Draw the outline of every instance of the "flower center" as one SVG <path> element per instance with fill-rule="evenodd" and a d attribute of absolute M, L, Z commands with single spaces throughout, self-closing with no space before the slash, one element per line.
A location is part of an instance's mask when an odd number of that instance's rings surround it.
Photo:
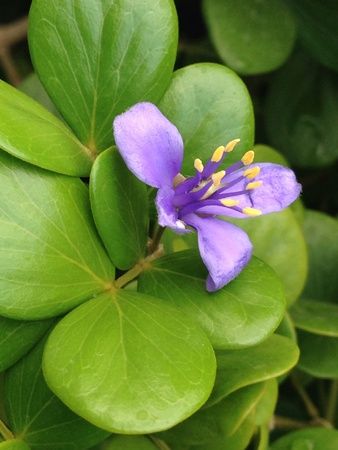
<path fill-rule="evenodd" d="M 177 209 L 180 220 L 186 215 L 194 212 L 199 214 L 216 215 L 235 215 L 230 212 L 236 212 L 248 216 L 256 216 L 261 214 L 260 210 L 253 207 L 253 202 L 251 196 L 253 191 L 261 186 L 263 182 L 255 179 L 260 173 L 260 166 L 252 166 L 254 158 L 254 150 L 247 151 L 240 160 L 224 170 L 218 170 L 228 153 L 232 151 L 240 140 L 235 138 L 225 146 L 221 146 L 217 148 L 205 165 L 198 157 L 194 162 L 195 175 L 185 179 L 180 173 L 175 179 L 174 186 L 175 190 L 174 205 Z"/>

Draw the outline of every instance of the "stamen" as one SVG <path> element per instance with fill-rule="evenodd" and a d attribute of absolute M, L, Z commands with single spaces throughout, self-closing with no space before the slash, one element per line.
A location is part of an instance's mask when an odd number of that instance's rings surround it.
<path fill-rule="evenodd" d="M 250 168 L 245 170 L 243 174 L 246 178 L 251 179 L 252 179 L 259 175 L 260 171 L 261 170 L 259 166 L 255 166 L 257 167 Z"/>
<path fill-rule="evenodd" d="M 239 200 L 229 199 L 221 199 L 220 201 L 223 205 L 228 207 L 237 206 L 239 204 Z"/>
<path fill-rule="evenodd" d="M 214 152 L 211 158 L 211 161 L 216 163 L 220 161 L 222 159 L 224 151 L 225 151 L 225 147 L 223 146 L 219 146 Z"/>
<path fill-rule="evenodd" d="M 242 163 L 245 165 L 249 165 L 253 162 L 254 158 L 254 152 L 255 151 L 251 150 L 247 152 L 246 152 L 241 159 Z"/>
<path fill-rule="evenodd" d="M 196 160 L 195 158 L 194 164 L 194 168 L 200 173 L 202 173 L 204 169 L 204 166 L 201 160 L 202 159 L 197 158 Z"/>
<path fill-rule="evenodd" d="M 235 147 L 240 141 L 240 139 L 238 138 L 236 139 L 234 139 L 227 143 L 225 147 L 224 152 L 228 152 L 226 153 L 232 152 Z"/>
<path fill-rule="evenodd" d="M 243 213 L 249 216 L 258 216 L 262 214 L 262 211 L 258 209 L 249 207 L 247 207 L 242 209 L 242 213 Z"/>
<path fill-rule="evenodd" d="M 263 182 L 264 181 L 253 181 L 255 182 L 251 182 L 246 185 L 246 190 L 252 190 L 257 188 L 261 186 L 262 186 Z"/>
<path fill-rule="evenodd" d="M 212 174 L 211 179 L 212 177 L 213 184 L 216 188 L 217 187 L 220 185 L 221 181 L 225 175 L 226 174 L 225 170 L 222 170 L 216 173 Z"/>

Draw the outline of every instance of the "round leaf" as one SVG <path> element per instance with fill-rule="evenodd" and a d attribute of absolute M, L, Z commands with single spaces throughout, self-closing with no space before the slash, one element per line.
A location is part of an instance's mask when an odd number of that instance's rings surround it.
<path fill-rule="evenodd" d="M 24 442 L 21 440 L 14 439 L 14 440 L 7 441 L 2 443 L 0 443 L 0 450 L 31 450 L 29 446 Z"/>
<path fill-rule="evenodd" d="M 125 165 L 122 159 L 115 149 L 109 149 L 100 155 L 95 161 L 90 180 L 90 197 L 92 210 L 97 229 L 114 264 L 121 269 L 127 269 L 144 256 L 148 233 L 148 198 L 145 185 L 135 178 Z"/>
<path fill-rule="evenodd" d="M 297 328 L 316 334 L 334 337 L 338 337 L 338 305 L 333 304 L 320 301 L 306 300 L 302 300 L 294 305 L 290 311 Z"/>
<path fill-rule="evenodd" d="M 205 160 L 210 158 L 215 148 L 235 138 L 241 138 L 241 142 L 233 153 L 228 155 L 227 163 L 239 159 L 246 150 L 253 145 L 254 131 L 254 120 L 252 104 L 247 88 L 238 76 L 228 68 L 217 64 L 202 63 L 188 66 L 175 72 L 171 83 L 160 103 L 160 108 L 167 118 L 177 126 L 183 137 L 185 145 L 185 155 L 182 169 L 184 174 L 190 174 L 194 172 L 193 164 L 195 157 Z"/>
<path fill-rule="evenodd" d="M 0 147 L 7 152 L 23 160 L 43 168 L 68 175 L 83 176 L 88 176 L 94 157 L 90 150 L 83 145 L 78 140 L 63 122 L 34 100 L 6 83 L 0 80 L 0 121 L 1 125 L 0 132 Z"/>
<path fill-rule="evenodd" d="M 113 436 L 109 442 L 105 444 L 104 450 L 158 450 L 159 448 L 148 438 L 144 436 Z"/>
<path fill-rule="evenodd" d="M 5 376 L 5 393 L 6 409 L 13 433 L 22 439 L 34 450 L 44 450 L 46 447 L 51 450 L 82 450 L 102 441 L 107 437 L 108 433 L 95 427 L 73 413 L 49 390 L 44 379 L 41 368 L 42 353 L 45 341 L 44 340 L 7 372 Z"/>
<path fill-rule="evenodd" d="M 34 0 L 30 13 L 29 42 L 34 66 L 48 93 L 80 140 L 93 150 L 101 151 L 112 145 L 112 138 L 111 124 L 114 116 L 140 100 L 157 101 L 162 95 L 170 80 L 176 53 L 177 39 L 177 17 L 172 0 L 145 0 L 138 2 L 131 0 L 70 0 L 61 4 L 56 0 Z"/>
<path fill-rule="evenodd" d="M 256 425 L 261 426 L 269 423 L 274 412 L 278 398 L 278 384 L 277 379 L 273 378 L 266 381 L 264 385 L 264 389 L 263 394 L 260 399 L 256 407 L 255 416 L 255 421 Z"/>
<path fill-rule="evenodd" d="M 215 374 L 215 358 L 210 344 L 203 332 L 193 323 L 159 299 L 129 291 L 117 291 L 112 293 L 108 293 L 77 308 L 63 319 L 52 332 L 47 343 L 44 359 L 44 370 L 47 381 L 53 391 L 75 412 L 98 426 L 113 432 L 128 433 L 148 433 L 168 428 L 185 419 L 197 410 L 207 399 L 213 386 Z"/>
<path fill-rule="evenodd" d="M 254 2 L 250 0 L 204 0 L 204 12 L 211 39 L 219 55 L 226 64 L 236 71 L 243 74 L 258 74 L 268 72 L 277 68 L 286 60 L 292 49 L 296 35 L 295 21 L 286 4 L 280 0 L 262 0 Z"/>
<path fill-rule="evenodd" d="M 244 386 L 274 378 L 288 371 L 297 363 L 299 355 L 299 350 L 295 343 L 291 340 L 285 337 L 277 335 L 273 335 L 265 341 L 253 347 L 236 350 L 224 350 L 216 352 L 217 362 L 217 374 L 214 389 L 206 405 L 211 406 L 217 403 L 232 392 Z"/>
<path fill-rule="evenodd" d="M 321 428 L 309 428 L 289 433 L 271 444 L 271 450 L 305 450 L 309 449 L 314 450 L 336 450 L 338 446 L 338 432 L 337 430 Z"/>
<path fill-rule="evenodd" d="M 2 293 L 0 300 L 0 314 L 16 319 L 36 319 L 54 316 L 68 310 L 97 293 L 105 290 L 110 286 L 114 271 L 97 235 L 90 212 L 88 190 L 80 180 L 44 171 L 26 164 L 0 151 L 0 183 L 1 187 L 0 210 L 0 289 Z"/>
<path fill-rule="evenodd" d="M 196 251 L 186 251 L 166 256 L 155 261 L 141 276 L 139 280 L 139 291 L 162 298 L 180 310 L 183 315 L 194 318 L 204 330 L 215 348 L 235 348 L 253 345 L 263 340 L 276 329 L 285 312 L 285 303 L 283 291 L 279 281 L 272 270 L 261 261 L 254 258 L 236 279 L 222 289 L 212 294 L 206 292 L 205 283 L 207 273 L 199 255 Z"/>

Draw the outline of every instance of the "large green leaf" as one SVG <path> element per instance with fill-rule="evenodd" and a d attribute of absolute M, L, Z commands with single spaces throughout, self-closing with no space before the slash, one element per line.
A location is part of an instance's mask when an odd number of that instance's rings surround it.
<path fill-rule="evenodd" d="M 194 172 L 193 163 L 195 158 L 209 159 L 216 147 L 236 138 L 241 138 L 241 142 L 233 153 L 228 155 L 227 163 L 236 159 L 240 159 L 243 153 L 253 145 L 254 131 L 254 118 L 251 100 L 246 87 L 239 77 L 231 70 L 218 64 L 202 63 L 186 67 L 175 72 L 171 83 L 160 103 L 160 109 L 178 128 L 182 135 L 185 143 L 185 156 L 183 164 L 183 174 L 190 174 Z"/>
<path fill-rule="evenodd" d="M 6 408 L 12 431 L 29 445 L 32 450 L 43 450 L 47 448 L 51 450 L 82 450 L 102 441 L 108 436 L 107 432 L 95 427 L 70 411 L 48 388 L 42 374 L 41 365 L 42 355 L 45 339 L 40 344 L 14 366 L 6 372 L 5 381 L 5 394 Z"/>
<path fill-rule="evenodd" d="M 105 290 L 110 287 L 114 271 L 103 249 L 95 230 L 90 212 L 88 190 L 80 180 L 45 171 L 26 164 L 0 151 L 0 182 L 1 188 L 0 211 L 0 314 L 16 319 L 35 319 L 53 316 L 68 310 L 97 293 Z"/>
<path fill-rule="evenodd" d="M 159 448 L 148 438 L 144 436 L 113 436 L 109 442 L 104 445 L 104 450 L 159 450 Z"/>
<path fill-rule="evenodd" d="M 256 346 L 244 349 L 234 350 L 224 350 L 216 352 L 217 362 L 217 374 L 214 389 L 207 403 L 207 406 L 212 406 L 234 391 L 244 386 L 274 378 L 290 370 L 297 362 L 299 355 L 299 350 L 295 343 L 284 336 L 274 335 Z"/>
<path fill-rule="evenodd" d="M 331 125 L 338 113 L 338 92 L 337 75 L 319 66 L 304 54 L 297 53 L 277 75 L 272 82 L 267 99 L 265 114 L 267 131 L 272 145 L 285 154 L 293 165 L 303 167 L 313 167 L 327 165 L 338 158 L 338 128 Z"/>
<path fill-rule="evenodd" d="M 71 0 L 61 3 L 57 0 L 33 0 L 30 16 L 29 43 L 34 65 L 49 95 L 82 142 L 95 151 L 102 151 L 112 144 L 111 124 L 114 116 L 138 101 L 143 100 L 157 101 L 162 95 L 170 80 L 176 52 L 177 38 L 177 17 L 172 0 L 145 0 L 138 2 L 131 0 Z"/>
<path fill-rule="evenodd" d="M 308 332 L 316 334 L 334 337 L 338 337 L 338 305 L 320 301 L 306 300 L 302 300 L 294 304 L 290 312 L 297 328 L 301 329 Z"/>
<path fill-rule="evenodd" d="M 283 291 L 279 281 L 272 270 L 261 261 L 254 259 L 250 263 L 236 279 L 222 289 L 212 294 L 206 292 L 205 283 L 207 272 L 197 251 L 185 251 L 166 256 L 154 262 L 141 276 L 139 280 L 139 290 L 164 299 L 178 308 L 184 316 L 189 316 L 194 318 L 206 332 L 211 342 L 215 348 L 235 348 L 253 345 L 263 340 L 276 329 L 285 312 L 285 303 Z"/>
<path fill-rule="evenodd" d="M 336 0 L 296 0 L 287 0 L 296 15 L 299 32 L 302 43 L 313 56 L 321 63 L 328 67 L 338 71 L 338 62 L 337 58 L 338 44 L 338 6 Z"/>
<path fill-rule="evenodd" d="M 51 321 L 36 321 L 32 322 L 22 321 L 18 321 L 2 317 L 0 317 L 0 373 L 12 365 L 24 355 L 43 335 L 47 330 L 51 323 Z"/>
<path fill-rule="evenodd" d="M 264 385 L 264 389 L 263 394 L 259 400 L 255 410 L 255 421 L 256 425 L 260 426 L 264 425 L 269 424 L 274 412 L 278 398 L 278 384 L 277 379 L 273 378 L 266 381 Z"/>
<path fill-rule="evenodd" d="M 295 21 L 286 4 L 281 0 L 262 0 L 254 2 L 250 0 L 204 0 L 204 11 L 210 35 L 217 52 L 225 63 L 237 72 L 244 74 L 256 74 L 268 72 L 275 69 L 285 61 L 292 49 L 296 35 Z"/>
<path fill-rule="evenodd" d="M 145 185 L 136 179 L 132 173 L 128 170 L 119 154 L 112 148 L 101 154 L 95 161 L 91 175 L 90 184 L 90 198 L 93 215 L 99 233 L 114 264 L 121 269 L 127 269 L 144 256 L 148 233 L 148 198 Z"/>
<path fill-rule="evenodd" d="M 292 303 L 298 298 L 305 284 L 307 273 L 307 254 L 305 241 L 302 231 L 298 222 L 290 209 L 286 209 L 279 212 L 253 218 L 230 220 L 247 232 L 254 246 L 254 254 L 272 267 L 283 282 L 286 294 L 287 302 Z M 292 267 L 290 267 L 290 261 L 292 261 Z"/>
<path fill-rule="evenodd" d="M 55 107 L 47 93 L 41 83 L 36 73 L 33 72 L 23 80 L 20 84 L 18 88 L 23 92 L 35 100 L 42 105 L 49 111 L 58 116 L 58 113 Z"/>
<path fill-rule="evenodd" d="M 21 92 L 0 80 L 0 124 L 0 147 L 4 150 L 23 160 L 44 168 L 69 175 L 88 176 L 94 157 L 90 150 L 83 145 L 78 140 L 63 122 L 38 103 Z"/>
<path fill-rule="evenodd" d="M 271 444 L 271 450 L 337 450 L 338 446 L 338 432 L 337 430 L 321 428 L 308 428 L 289 433 Z"/>
<path fill-rule="evenodd" d="M 205 409 L 201 409 L 190 418 L 169 430 L 160 434 L 159 437 L 174 447 L 178 444 L 195 445 L 207 445 L 209 441 L 228 436 L 236 432 L 248 415 L 252 412 L 264 393 L 265 383 L 257 383 L 241 389 L 231 394 L 213 407 Z"/>
<path fill-rule="evenodd" d="M 29 446 L 24 442 L 21 440 L 20 440 L 14 439 L 16 440 L 11 440 L 1 443 L 0 444 L 0 450 L 31 450 Z"/>
<path fill-rule="evenodd" d="M 74 411 L 94 424 L 110 431 L 130 434 L 147 433 L 169 428 L 193 414 L 207 399 L 213 386 L 215 374 L 215 358 L 210 343 L 202 331 L 194 323 L 161 300 L 132 291 L 118 290 L 114 293 L 108 293 L 80 306 L 63 319 L 52 332 L 47 343 L 44 359 L 44 370 L 47 381 L 53 391 Z"/>
<path fill-rule="evenodd" d="M 309 273 L 306 285 L 302 297 L 317 300 L 321 300 L 338 303 L 338 280 L 337 273 L 338 251 L 338 221 L 328 215 L 314 211 L 306 211 L 304 223 L 304 232 L 309 254 Z"/>
<path fill-rule="evenodd" d="M 299 367 L 305 372 L 316 377 L 323 378 L 338 378 L 338 338 L 309 333 L 304 331 L 298 330 L 298 341 L 301 352 L 299 363 Z"/>

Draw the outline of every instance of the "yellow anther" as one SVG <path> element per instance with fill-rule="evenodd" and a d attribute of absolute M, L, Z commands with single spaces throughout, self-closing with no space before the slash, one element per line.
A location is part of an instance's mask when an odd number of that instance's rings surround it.
<path fill-rule="evenodd" d="M 225 170 L 222 170 L 218 172 L 211 175 L 213 176 L 211 176 L 213 183 L 213 185 L 217 187 L 218 186 L 220 185 L 221 181 L 225 175 L 226 174 Z"/>
<path fill-rule="evenodd" d="M 245 207 L 247 208 L 243 208 L 242 211 L 243 213 L 249 216 L 258 216 L 262 214 L 262 211 L 258 209 L 249 207 Z"/>
<path fill-rule="evenodd" d="M 237 206 L 239 204 L 239 200 L 230 199 L 230 198 L 228 199 L 223 199 L 219 201 L 223 204 L 223 205 L 228 207 Z"/>
<path fill-rule="evenodd" d="M 194 168 L 200 173 L 202 173 L 204 169 L 204 166 L 201 160 L 197 158 L 196 160 L 195 158 L 194 164 Z"/>
<path fill-rule="evenodd" d="M 232 152 L 235 147 L 240 141 L 240 139 L 238 138 L 236 139 L 234 139 L 227 143 L 225 147 L 224 152 Z"/>
<path fill-rule="evenodd" d="M 241 160 L 244 165 L 248 165 L 252 163 L 254 159 L 254 152 L 255 151 L 251 150 L 247 152 L 246 152 L 241 159 Z"/>
<path fill-rule="evenodd" d="M 223 146 L 219 146 L 214 152 L 211 158 L 211 161 L 216 163 L 220 161 L 222 157 L 225 150 L 225 147 Z"/>
<path fill-rule="evenodd" d="M 251 182 L 246 185 L 246 190 L 252 190 L 257 188 L 261 186 L 262 186 L 263 182 L 264 181 L 253 181 L 255 182 Z"/>
<path fill-rule="evenodd" d="M 257 166 L 252 168 L 246 169 L 243 173 L 243 175 L 249 179 L 252 179 L 259 175 L 260 171 L 260 167 Z"/>

